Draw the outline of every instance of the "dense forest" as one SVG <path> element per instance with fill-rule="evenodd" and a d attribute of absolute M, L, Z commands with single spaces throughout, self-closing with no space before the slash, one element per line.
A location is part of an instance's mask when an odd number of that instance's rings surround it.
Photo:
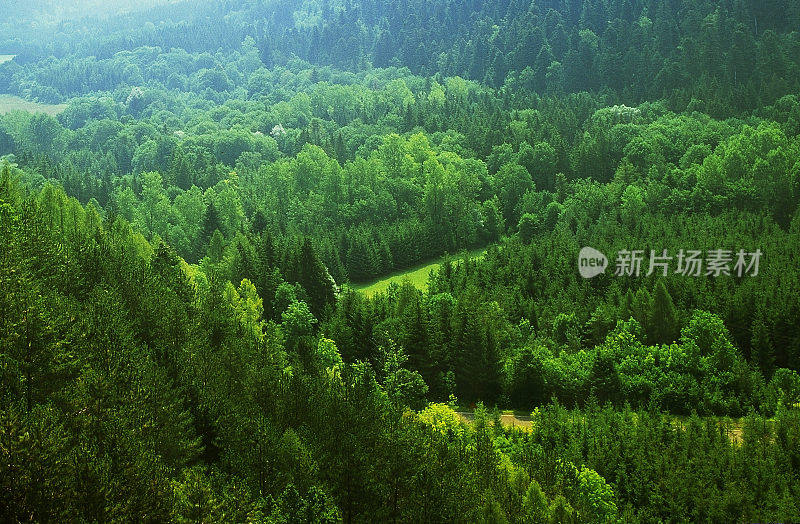
<path fill-rule="evenodd" d="M 0 521 L 295 522 L 800 522 L 800 6 L 789 1 L 555 0 L 481 2 L 446 0 L 264 0 L 107 2 L 44 0 L 12 3 L 0 24 L 0 503 Z M 368 296 L 357 285 L 442 258 L 423 287 L 404 280 Z M 579 253 L 587 245 L 608 255 L 608 270 L 589 280 L 578 273 Z M 56 112 L 25 112 L 3 104 L 19 97 L 33 105 L 62 104 Z M 619 271 L 622 253 L 640 253 L 642 272 Z M 509 409 L 525 415 L 523 427 L 504 424 Z"/>

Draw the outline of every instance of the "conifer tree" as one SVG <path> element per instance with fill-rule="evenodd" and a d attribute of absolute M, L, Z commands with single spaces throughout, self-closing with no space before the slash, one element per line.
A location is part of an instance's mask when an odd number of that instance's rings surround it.
<path fill-rule="evenodd" d="M 652 302 L 652 308 L 648 320 L 649 334 L 648 339 L 650 343 L 657 344 L 670 344 L 678 338 L 680 328 L 677 311 L 663 281 L 659 281 L 656 285 Z"/>

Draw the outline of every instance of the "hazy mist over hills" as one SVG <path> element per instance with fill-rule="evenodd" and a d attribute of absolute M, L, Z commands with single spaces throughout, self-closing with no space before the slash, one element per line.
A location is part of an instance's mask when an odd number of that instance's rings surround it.
<path fill-rule="evenodd" d="M 105 17 L 146 10 L 154 6 L 171 3 L 176 3 L 183 0 L 3 0 L 4 19 L 20 21 L 45 23 L 54 23 L 71 19 L 79 19 L 96 16 Z"/>

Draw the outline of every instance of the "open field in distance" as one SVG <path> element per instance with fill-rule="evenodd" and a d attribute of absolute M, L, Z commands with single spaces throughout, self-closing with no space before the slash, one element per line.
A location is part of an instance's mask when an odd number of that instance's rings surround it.
<path fill-rule="evenodd" d="M 401 271 L 390 274 L 390 275 L 371 282 L 356 284 L 350 286 L 354 289 L 362 292 L 371 297 L 380 292 L 385 292 L 393 282 L 399 284 L 406 280 L 412 283 L 417 289 L 426 290 L 429 276 L 431 271 L 436 270 L 442 265 L 443 257 L 433 262 L 429 262 Z M 466 252 L 471 259 L 481 259 L 487 249 L 485 248 Z M 457 255 L 453 256 L 454 261 L 460 260 L 462 256 Z"/>
<path fill-rule="evenodd" d="M 16 111 L 23 111 L 33 113 L 45 113 L 49 115 L 54 116 L 64 111 L 67 106 L 66 104 L 45 104 L 29 101 L 14 95 L 0 94 L 0 114 L 4 114 Z M 0 62 L 2 62 L 1 57 Z"/>

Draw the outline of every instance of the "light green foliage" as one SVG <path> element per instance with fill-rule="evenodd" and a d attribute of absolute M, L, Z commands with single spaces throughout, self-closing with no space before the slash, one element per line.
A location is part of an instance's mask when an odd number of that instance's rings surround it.
<path fill-rule="evenodd" d="M 457 436 L 464 435 L 467 430 L 464 422 L 455 411 L 446 404 L 436 403 L 432 403 L 418 413 L 420 420 L 443 435 L 453 434 Z"/>
<path fill-rule="evenodd" d="M 613 490 L 597 472 L 587 467 L 582 467 L 578 475 L 578 491 L 579 511 L 582 518 L 589 522 L 611 522 L 615 520 L 617 513 L 617 508 L 615 503 Z"/>
<path fill-rule="evenodd" d="M 783 406 L 788 407 L 797 407 L 800 402 L 800 377 L 796 371 L 782 368 L 776 370 L 770 381 L 770 385 L 778 402 Z"/>
<path fill-rule="evenodd" d="M 288 337 L 301 337 L 310 335 L 316 320 L 311 313 L 306 303 L 301 301 L 295 301 L 289 305 L 287 309 L 282 313 L 283 325 L 286 331 Z"/>
<path fill-rule="evenodd" d="M 544 524 L 549 522 L 551 517 L 550 509 L 546 497 L 542 491 L 541 487 L 536 480 L 532 480 L 524 496 L 522 506 L 522 521 L 528 523 L 540 523 Z"/>
<path fill-rule="evenodd" d="M 574 510 L 567 500 L 566 500 L 561 494 L 553 499 L 549 507 L 550 521 L 553 524 L 570 524 L 576 522 L 576 519 Z"/>
<path fill-rule="evenodd" d="M 383 355 L 383 363 L 384 387 L 390 399 L 402 406 L 407 406 L 413 409 L 422 409 L 425 405 L 425 397 L 428 391 L 428 387 L 418 372 L 409 370 L 405 366 L 408 360 L 406 353 L 390 341 L 389 346 L 381 350 Z"/>
<path fill-rule="evenodd" d="M 693 342 L 698 348 L 703 356 L 709 355 L 717 343 L 721 344 L 730 340 L 730 335 L 722 320 L 717 316 L 705 311 L 696 311 L 689 320 L 686 326 L 681 330 L 681 339 L 688 342 Z"/>
<path fill-rule="evenodd" d="M 628 185 L 625 189 L 621 197 L 621 206 L 620 211 L 622 219 L 627 225 L 632 226 L 636 225 L 640 216 L 646 205 L 643 198 L 641 189 L 633 185 Z"/>
<path fill-rule="evenodd" d="M 172 517 L 178 522 L 187 522 L 209 521 L 218 518 L 218 504 L 207 476 L 200 469 L 192 468 L 185 471 L 182 479 L 173 481 L 172 485 L 173 495 L 175 500 Z"/>
<path fill-rule="evenodd" d="M 511 164 L 505 164 L 501 167 L 496 176 L 496 182 L 497 190 L 502 206 L 502 211 L 504 219 L 507 224 L 513 224 L 518 222 L 519 217 L 517 211 L 517 206 L 525 192 L 532 187 L 531 177 L 527 170 L 518 164 L 515 163 Z"/>
<path fill-rule="evenodd" d="M 316 352 L 316 358 L 320 369 L 335 369 L 343 364 L 343 361 L 335 344 L 332 340 L 324 338 L 320 338 Z"/>
<path fill-rule="evenodd" d="M 526 244 L 531 242 L 537 231 L 539 224 L 538 217 L 529 213 L 524 213 L 520 219 L 518 227 L 520 238 Z"/>
<path fill-rule="evenodd" d="M 263 302 L 252 282 L 247 279 L 243 279 L 238 289 L 238 300 L 235 304 L 239 309 L 241 317 L 241 321 L 245 327 L 259 339 L 262 335 L 262 330 Z"/>

